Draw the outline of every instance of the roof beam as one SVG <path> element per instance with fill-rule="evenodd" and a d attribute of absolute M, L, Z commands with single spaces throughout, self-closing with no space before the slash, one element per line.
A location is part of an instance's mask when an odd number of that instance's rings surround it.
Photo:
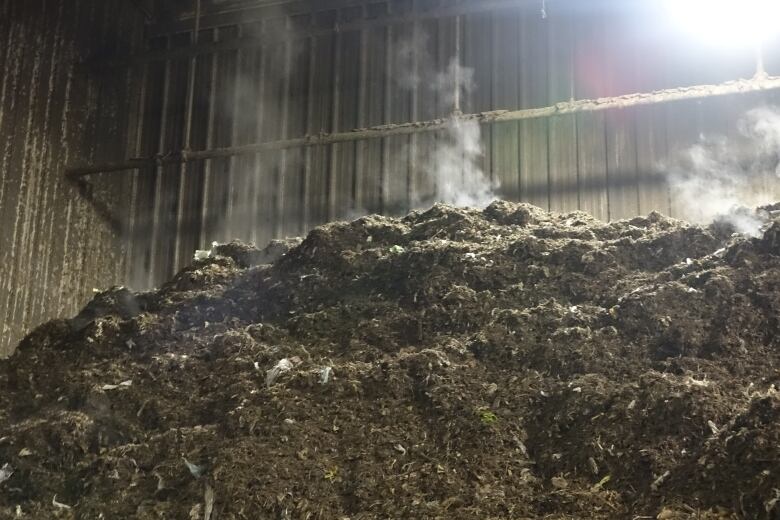
<path fill-rule="evenodd" d="M 131 63 L 141 63 L 188 58 L 195 56 L 234 50 L 259 48 L 265 45 L 277 43 L 286 39 L 301 39 L 341 32 L 358 31 L 374 27 L 416 22 L 444 17 L 460 16 L 489 11 L 497 11 L 518 8 L 530 0 L 481 0 L 480 2 L 461 5 L 451 5 L 433 10 L 418 12 L 409 12 L 346 22 L 337 20 L 332 26 L 322 27 L 306 26 L 292 29 L 282 36 L 277 35 L 240 38 L 223 42 L 204 44 L 165 50 L 151 51 L 131 57 Z M 193 22 L 188 22 L 187 31 L 191 30 Z M 354 1 L 354 4 L 361 4 L 366 0 Z M 320 0 L 324 3 L 330 0 Z"/>
<path fill-rule="evenodd" d="M 256 22 L 269 18 L 307 14 L 366 4 L 368 0 L 268 0 L 261 2 L 255 0 L 233 4 L 228 8 L 221 6 L 206 7 L 203 12 L 202 29 Z M 152 25 L 149 33 L 152 37 L 191 31 L 193 26 L 194 12 L 187 13 L 175 20 Z"/>

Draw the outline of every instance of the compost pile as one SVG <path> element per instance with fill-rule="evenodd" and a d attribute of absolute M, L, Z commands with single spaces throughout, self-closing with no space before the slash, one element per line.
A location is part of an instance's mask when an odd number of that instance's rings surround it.
<path fill-rule="evenodd" d="M 50 322 L 28 336 L 13 357 L 0 363 L 0 518 L 147 519 L 349 519 L 780 518 L 780 335 L 780 224 L 765 210 L 766 223 L 759 237 L 736 236 L 725 221 L 703 228 L 657 214 L 606 224 L 583 213 L 550 214 L 530 205 L 496 202 L 483 211 L 441 205 L 397 219 L 376 216 L 318 227 L 303 240 L 276 241 L 263 251 L 236 242 L 216 247 L 156 292 L 136 294 L 118 287 L 100 294 L 75 319 Z"/>

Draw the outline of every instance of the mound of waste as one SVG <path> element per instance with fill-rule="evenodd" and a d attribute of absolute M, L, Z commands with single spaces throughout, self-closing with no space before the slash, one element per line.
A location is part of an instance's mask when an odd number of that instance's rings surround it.
<path fill-rule="evenodd" d="M 235 242 L 205 252 L 159 291 L 136 294 L 120 287 L 100 294 L 74 319 L 49 322 L 29 335 L 10 359 L 0 362 L 0 518 L 145 519 L 451 519 L 780 518 L 780 223 L 770 215 L 759 237 L 735 235 L 725 222 L 703 228 L 657 214 L 606 224 L 583 213 L 550 214 L 530 205 L 496 202 L 483 211 L 438 205 L 400 219 L 372 216 L 316 228 L 303 240 L 276 241 L 263 251 Z"/>

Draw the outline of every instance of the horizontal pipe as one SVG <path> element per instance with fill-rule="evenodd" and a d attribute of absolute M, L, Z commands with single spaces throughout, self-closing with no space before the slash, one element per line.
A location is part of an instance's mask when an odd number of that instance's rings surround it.
<path fill-rule="evenodd" d="M 66 170 L 67 175 L 77 177 L 93 174 L 130 170 L 156 165 L 188 162 L 242 155 L 249 155 L 267 151 L 375 139 L 443 130 L 454 121 L 487 124 L 535 119 L 632 107 L 770 90 L 780 89 L 780 77 L 768 76 L 758 76 L 751 79 L 742 79 L 715 85 L 702 85 L 661 90 L 648 93 L 637 93 L 612 97 L 561 102 L 547 107 L 516 110 L 500 110 L 470 114 L 456 114 L 450 117 L 418 122 L 382 125 L 338 133 L 324 133 L 261 143 L 199 151 L 188 150 L 145 158 L 136 158 L 125 161 L 88 166 L 74 166 Z"/>

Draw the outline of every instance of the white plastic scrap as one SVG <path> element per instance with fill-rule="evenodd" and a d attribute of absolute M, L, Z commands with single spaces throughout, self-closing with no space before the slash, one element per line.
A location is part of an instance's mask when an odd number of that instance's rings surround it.
<path fill-rule="evenodd" d="M 132 380 L 128 380 L 122 382 L 117 385 L 109 384 L 104 385 L 100 388 L 104 391 L 106 391 L 115 390 L 121 388 L 126 388 L 132 386 Z"/>
<path fill-rule="evenodd" d="M 780 500 L 780 490 L 776 488 L 773 489 L 774 497 L 764 503 L 765 510 L 768 514 L 772 511 Z"/>
<path fill-rule="evenodd" d="M 190 520 L 200 520 L 202 515 L 202 504 L 196 504 L 190 509 L 189 516 Z"/>
<path fill-rule="evenodd" d="M 56 494 L 55 494 L 52 500 L 52 505 L 57 508 L 59 509 L 68 510 L 72 509 L 72 507 L 66 504 L 58 502 L 56 499 Z"/>
<path fill-rule="evenodd" d="M 196 250 L 194 254 L 193 260 L 196 261 L 200 261 L 205 260 L 211 257 L 211 250 Z"/>
<path fill-rule="evenodd" d="M 211 520 L 211 516 L 212 517 L 215 499 L 215 494 L 213 488 L 207 483 L 206 483 L 204 495 L 205 508 L 204 513 L 204 520 Z"/>
<path fill-rule="evenodd" d="M 19 452 L 18 456 L 24 458 L 22 457 L 27 457 L 32 455 L 33 453 L 30 449 L 25 447 Z"/>
<path fill-rule="evenodd" d="M 685 381 L 689 386 L 701 387 L 705 388 L 709 386 L 710 386 L 710 384 L 706 379 L 702 380 L 698 380 L 692 377 L 688 376 Z"/>
<path fill-rule="evenodd" d="M 712 432 L 712 434 L 716 436 L 720 434 L 720 430 L 716 424 L 711 420 L 708 420 L 707 423 Z"/>
<path fill-rule="evenodd" d="M 320 368 L 320 384 L 324 385 L 328 383 L 329 382 L 332 375 L 332 367 L 328 366 Z"/>
<path fill-rule="evenodd" d="M 7 462 L 0 469 L 0 484 L 10 479 L 14 472 L 14 469 Z"/>
<path fill-rule="evenodd" d="M 219 246 L 218 242 L 214 241 L 211 245 L 212 246 L 210 250 L 196 250 L 193 257 L 194 261 L 199 261 L 208 259 L 214 255 L 214 250 Z"/>
<path fill-rule="evenodd" d="M 191 462 L 185 458 L 183 458 L 185 464 L 192 475 L 196 478 L 200 478 L 204 473 L 205 467 L 197 465 Z"/>
<path fill-rule="evenodd" d="M 266 383 L 267 387 L 271 387 L 279 376 L 283 373 L 290 371 L 293 367 L 292 363 L 289 359 L 285 358 L 277 363 L 274 367 L 266 372 Z"/>
<path fill-rule="evenodd" d="M 670 471 L 668 470 L 655 479 L 651 485 L 651 489 L 656 492 L 659 488 L 665 481 L 670 475 Z"/>

